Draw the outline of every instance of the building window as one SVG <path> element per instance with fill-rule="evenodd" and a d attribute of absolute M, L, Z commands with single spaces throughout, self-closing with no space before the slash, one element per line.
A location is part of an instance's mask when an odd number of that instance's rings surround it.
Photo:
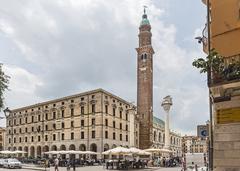
<path fill-rule="evenodd" d="M 22 123 L 22 118 L 19 119 L 20 123 L 21 125 Z"/>
<path fill-rule="evenodd" d="M 27 126 L 25 129 L 25 133 L 29 132 L 28 131 Z"/>
<path fill-rule="evenodd" d="M 39 135 L 38 137 L 38 142 L 42 141 L 41 140 L 41 137 Z"/>
<path fill-rule="evenodd" d="M 108 119 L 105 119 L 105 126 L 108 126 Z"/>
<path fill-rule="evenodd" d="M 95 136 L 95 131 L 92 131 L 92 137 L 94 140 Z"/>
<path fill-rule="evenodd" d="M 120 117 L 122 120 L 122 111 L 120 109 Z"/>
<path fill-rule="evenodd" d="M 117 127 L 116 126 L 116 124 L 114 120 L 113 122 L 113 128 Z"/>
<path fill-rule="evenodd" d="M 120 134 L 120 141 L 122 141 L 122 134 Z"/>
<path fill-rule="evenodd" d="M 117 139 L 116 138 L 116 134 L 117 133 L 113 132 L 113 140 Z"/>
<path fill-rule="evenodd" d="M 82 130 L 81 135 L 81 139 L 84 139 L 84 132 Z"/>
<path fill-rule="evenodd" d="M 81 106 L 81 114 L 84 114 L 84 106 Z"/>
<path fill-rule="evenodd" d="M 64 102 L 62 102 L 62 105 L 64 105 Z"/>
<path fill-rule="evenodd" d="M 126 125 L 126 131 L 128 131 L 128 125 Z"/>
<path fill-rule="evenodd" d="M 33 143 L 34 141 L 34 137 L 32 135 L 31 140 Z"/>
<path fill-rule="evenodd" d="M 38 126 L 37 131 L 38 132 L 42 131 L 41 130 L 41 126 Z"/>
<path fill-rule="evenodd" d="M 81 120 L 81 127 L 84 127 L 84 120 Z"/>
<path fill-rule="evenodd" d="M 45 135 L 45 141 L 48 141 L 48 135 Z"/>
<path fill-rule="evenodd" d="M 74 128 L 74 121 L 71 121 L 71 128 Z"/>
<path fill-rule="evenodd" d="M 22 133 L 22 129 L 20 127 L 19 132 L 20 133 Z"/>
<path fill-rule="evenodd" d="M 108 105 L 105 105 L 105 112 L 107 115 L 108 111 Z"/>
<path fill-rule="evenodd" d="M 38 123 L 41 119 L 40 118 L 40 115 L 38 115 Z"/>
<path fill-rule="evenodd" d="M 64 139 L 64 133 L 62 133 L 61 138 L 63 141 Z"/>
<path fill-rule="evenodd" d="M 32 127 L 32 132 L 34 132 L 34 127 Z"/>
<path fill-rule="evenodd" d="M 11 143 L 11 138 L 9 138 L 9 143 Z"/>
<path fill-rule="evenodd" d="M 74 103 L 74 100 L 72 98 L 71 103 Z"/>
<path fill-rule="evenodd" d="M 116 114 L 116 108 L 114 106 L 113 111 L 113 116 L 117 115 Z"/>
<path fill-rule="evenodd" d="M 95 104 L 92 104 L 92 113 L 95 113 Z"/>
<path fill-rule="evenodd" d="M 64 122 L 62 122 L 62 129 L 65 127 Z"/>
<path fill-rule="evenodd" d="M 71 140 L 75 139 L 74 138 L 74 133 L 72 131 L 71 136 Z"/>
<path fill-rule="evenodd" d="M 53 119 L 56 119 L 56 112 L 53 112 Z"/>
<path fill-rule="evenodd" d="M 27 123 L 27 116 L 25 119 L 25 123 Z M 10 121 L 9 124 L 10 126 Z"/>
<path fill-rule="evenodd" d="M 120 123 L 120 129 L 122 129 L 122 123 Z"/>
<path fill-rule="evenodd" d="M 57 140 L 56 139 L 56 134 L 53 134 L 53 141 Z"/>
<path fill-rule="evenodd" d="M 82 96 L 81 101 L 84 101 L 84 97 L 83 98 Z"/>
<path fill-rule="evenodd" d="M 96 125 L 95 124 L 95 118 L 92 118 L 92 126 Z"/>
<path fill-rule="evenodd" d="M 63 119 L 64 117 L 64 110 L 61 111 L 62 117 Z"/>
<path fill-rule="evenodd" d="M 108 131 L 105 131 L 105 139 L 108 139 Z"/>
<path fill-rule="evenodd" d="M 128 120 L 128 113 L 126 113 L 125 116 L 126 116 L 126 120 Z"/>
<path fill-rule="evenodd" d="M 48 125 L 45 125 L 45 130 L 48 131 Z"/>
<path fill-rule="evenodd" d="M 34 116 L 32 116 L 32 122 L 34 122 Z"/>
<path fill-rule="evenodd" d="M 54 122 L 53 124 L 53 128 L 55 131 L 56 127 L 56 124 Z"/>
<path fill-rule="evenodd" d="M 45 120 L 48 120 L 48 113 L 46 113 L 45 116 Z"/>
<path fill-rule="evenodd" d="M 16 119 L 14 119 L 14 125 L 16 125 Z"/>
<path fill-rule="evenodd" d="M 75 109 L 71 108 L 71 116 L 74 116 L 74 110 Z"/>
<path fill-rule="evenodd" d="M 9 134 L 11 134 L 11 130 L 9 130 Z"/>
<path fill-rule="evenodd" d="M 16 129 L 14 129 L 14 134 L 16 134 Z"/>
<path fill-rule="evenodd" d="M 27 137 L 25 137 L 25 142 L 27 142 Z"/>
<path fill-rule="evenodd" d="M 126 141 L 128 141 L 128 135 L 126 135 Z"/>

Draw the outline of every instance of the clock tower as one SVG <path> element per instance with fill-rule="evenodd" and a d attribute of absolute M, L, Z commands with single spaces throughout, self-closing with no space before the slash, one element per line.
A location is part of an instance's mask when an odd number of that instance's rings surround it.
<path fill-rule="evenodd" d="M 152 144 L 153 114 L 153 57 L 154 51 L 151 44 L 151 39 L 152 35 L 151 30 L 151 26 L 146 14 L 145 7 L 144 10 L 144 14 L 143 14 L 139 29 L 139 46 L 140 47 L 136 48 L 137 52 L 137 112 L 139 116 L 140 120 L 139 141 L 139 145 L 141 149 L 143 149 L 150 148 Z"/>

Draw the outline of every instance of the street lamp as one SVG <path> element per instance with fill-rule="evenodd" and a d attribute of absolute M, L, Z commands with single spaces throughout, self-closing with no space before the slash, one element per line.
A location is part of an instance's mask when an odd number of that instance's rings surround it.
<path fill-rule="evenodd" d="M 165 144 L 164 148 L 167 149 L 171 148 L 170 147 L 170 137 L 169 122 L 169 115 L 170 107 L 171 107 L 173 103 L 172 102 L 172 98 L 170 96 L 166 96 L 163 100 L 163 101 L 161 105 L 163 108 L 166 114 L 165 129 Z"/>
<path fill-rule="evenodd" d="M 13 151 L 13 120 L 11 116 L 10 122 L 11 120 L 11 124 L 9 124 L 11 127 L 11 148 Z M 11 111 L 8 107 L 7 108 L 3 110 L 4 114 L 7 120 L 9 118 Z"/>

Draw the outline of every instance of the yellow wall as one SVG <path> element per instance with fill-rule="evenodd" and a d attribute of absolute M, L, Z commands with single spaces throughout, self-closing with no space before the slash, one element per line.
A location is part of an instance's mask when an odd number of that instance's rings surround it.
<path fill-rule="evenodd" d="M 217 49 L 215 50 L 223 56 L 233 56 L 239 54 L 240 54 L 240 0 L 211 0 L 211 34 L 212 40 L 211 38 L 212 45 L 211 47 Z"/>

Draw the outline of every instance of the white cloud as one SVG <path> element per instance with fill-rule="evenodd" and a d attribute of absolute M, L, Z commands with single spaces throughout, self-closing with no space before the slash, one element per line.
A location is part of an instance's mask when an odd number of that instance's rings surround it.
<path fill-rule="evenodd" d="M 161 18 L 169 8 L 169 1 L 165 0 L 160 1 L 164 8 L 158 8 L 153 0 L 125 0 L 121 1 L 91 0 L 86 0 L 82 1 L 76 0 L 67 1 L 63 0 L 55 1 L 26 1 L 20 3 L 16 1 L 14 6 L 7 2 L 2 3 L 0 7 L 0 21 L 4 21 L 4 24 L 0 24 L 1 31 L 9 37 L 22 52 L 21 56 L 15 56 L 20 60 L 27 60 L 22 66 L 7 66 L 6 71 L 11 77 L 11 92 L 7 93 L 7 105 L 16 106 L 20 106 L 24 104 L 31 104 L 40 100 L 49 99 L 71 94 L 81 91 L 101 87 L 110 91 L 130 101 L 136 101 L 136 52 L 134 48 L 138 45 L 138 29 L 144 4 L 148 6 L 147 13 L 152 26 L 153 38 L 153 46 L 155 50 L 154 61 L 154 110 L 157 115 L 163 117 L 163 112 L 160 106 L 161 99 L 165 96 L 169 94 L 173 96 L 174 102 L 172 113 L 172 128 L 187 132 L 194 129 L 197 123 L 206 120 L 207 105 L 206 96 L 205 78 L 200 76 L 198 72 L 191 65 L 192 59 L 202 55 L 201 49 L 187 49 L 180 46 L 177 42 L 176 37 L 178 29 L 174 24 L 167 25 Z M 193 37 L 194 33 L 189 33 L 188 37 Z M 6 14 L 1 12 L 7 10 Z"/>

